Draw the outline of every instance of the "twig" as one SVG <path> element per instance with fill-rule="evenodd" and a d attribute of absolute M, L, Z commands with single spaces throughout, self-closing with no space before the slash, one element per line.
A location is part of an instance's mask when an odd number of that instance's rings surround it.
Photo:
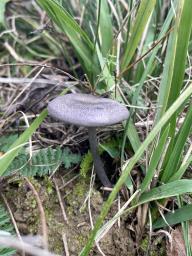
<path fill-rule="evenodd" d="M 5 114 L 8 113 L 11 108 L 11 107 L 13 104 L 14 103 L 18 100 L 19 97 L 23 94 L 26 89 L 30 87 L 33 82 L 35 82 L 35 81 L 40 74 L 41 74 L 44 69 L 44 67 L 41 67 L 41 68 L 37 73 L 31 80 L 30 83 L 27 84 L 21 91 L 14 99 L 11 103 L 11 104 L 8 108 L 3 115 L 2 119 L 3 117 L 4 119 Z"/>
<path fill-rule="evenodd" d="M 114 217 L 109 220 L 109 221 L 104 224 L 102 228 L 98 231 L 95 239 L 95 242 L 99 242 L 109 231 L 116 222 L 118 219 L 124 212 L 133 199 L 137 196 L 140 191 L 141 190 L 137 190 L 129 199 L 120 209 L 114 216 Z"/>
<path fill-rule="evenodd" d="M 151 126 L 154 124 L 154 120 L 149 120 L 147 121 L 140 121 L 135 123 L 136 128 L 137 127 L 141 127 L 142 129 L 142 127 Z M 183 117 L 179 119 L 178 124 L 179 125 L 183 124 L 183 123 L 185 119 L 184 117 Z"/>
<path fill-rule="evenodd" d="M 61 189 L 62 189 L 72 182 L 80 176 L 80 174 L 78 174 L 76 175 L 68 181 L 58 188 Z"/>
<path fill-rule="evenodd" d="M 21 251 L 22 250 L 23 250 L 30 255 L 39 256 L 56 256 L 56 255 L 49 252 L 43 249 L 37 248 L 37 247 L 25 242 L 22 242 L 18 239 L 12 236 L 1 236 L 0 234 L 0 245 L 13 248 Z"/>
<path fill-rule="evenodd" d="M 42 67 L 54 70 L 60 72 L 64 74 L 70 78 L 74 80 L 80 82 L 78 83 L 82 83 L 82 81 L 76 78 L 67 72 L 61 69 L 50 65 L 40 64 L 36 62 L 32 63 L 32 62 L 30 63 L 26 61 L 27 62 L 24 62 L 20 63 L 22 62 L 14 63 L 8 63 L 0 64 L 0 67 L 4 67 L 19 66 L 29 66 Z"/>
<path fill-rule="evenodd" d="M 63 204 L 62 200 L 59 188 L 55 179 L 53 177 L 53 182 L 54 182 L 57 194 L 59 201 L 59 202 L 62 212 L 63 217 L 65 222 L 68 224 L 68 221 L 64 206 L 64 202 Z"/>
<path fill-rule="evenodd" d="M 67 87 L 71 87 L 78 84 L 78 82 L 70 81 L 58 81 L 58 79 L 53 80 L 53 79 L 38 78 L 37 78 L 34 82 L 32 78 L 25 78 L 9 77 L 0 77 L 0 83 L 9 83 L 20 84 L 24 84 L 33 82 L 41 84 L 48 84 L 55 85 L 57 82 L 59 86 L 60 85 Z"/>
<path fill-rule="evenodd" d="M 8 50 L 10 54 L 16 61 L 20 62 L 24 62 L 25 60 L 16 53 L 16 52 L 8 42 L 5 42 L 4 45 L 4 47 Z"/>
<path fill-rule="evenodd" d="M 34 195 L 36 199 L 38 206 L 40 214 L 41 223 L 42 227 L 43 244 L 43 247 L 46 249 L 48 249 L 48 231 L 47 229 L 46 218 L 43 206 L 42 205 L 40 198 L 35 188 L 32 183 L 31 183 L 27 177 L 24 177 L 24 178 L 28 184 Z"/>
<path fill-rule="evenodd" d="M 65 233 L 63 233 L 62 235 L 63 245 L 64 243 L 65 256 L 69 256 L 69 252 L 68 247 L 67 238 Z"/>
<path fill-rule="evenodd" d="M 120 211 L 121 207 L 121 200 L 120 202 L 121 199 L 119 194 L 118 197 L 118 201 L 117 199 L 118 209 L 118 213 Z M 121 224 L 121 220 L 119 216 L 117 223 L 118 223 L 118 228 L 120 229 Z"/>
<path fill-rule="evenodd" d="M 95 180 L 95 175 L 93 171 L 94 171 L 94 168 L 92 168 L 92 172 L 90 182 L 89 192 L 88 195 L 88 209 L 90 221 L 91 227 L 93 230 L 94 226 L 92 217 L 91 206 L 91 196 L 93 188 L 93 187 Z M 95 241 L 96 246 L 98 250 L 101 254 L 102 256 L 106 256 L 103 252 L 101 248 L 100 247 L 99 242 Z"/>
<path fill-rule="evenodd" d="M 173 27 L 171 27 L 168 31 L 162 38 L 155 42 L 154 43 L 149 50 L 148 50 L 141 56 L 132 63 L 127 67 L 123 70 L 122 71 L 117 78 L 118 78 L 118 79 L 122 77 L 123 73 L 124 74 L 131 68 L 143 59 L 158 45 L 167 38 L 167 37 L 173 29 Z"/>

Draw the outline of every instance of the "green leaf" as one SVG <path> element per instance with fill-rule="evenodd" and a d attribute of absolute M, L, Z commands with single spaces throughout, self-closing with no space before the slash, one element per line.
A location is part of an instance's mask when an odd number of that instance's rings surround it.
<path fill-rule="evenodd" d="M 186 255 L 192 255 L 192 251 L 190 235 L 190 225 L 189 221 L 185 221 L 181 223 L 183 235 L 184 240 L 185 244 Z M 182 201 L 181 196 L 178 196 L 177 198 L 178 202 L 178 205 L 181 209 L 184 206 Z"/>
<path fill-rule="evenodd" d="M 152 201 L 167 198 L 180 195 L 186 193 L 191 193 L 192 191 L 192 180 L 182 179 L 183 180 L 175 181 L 171 182 L 158 187 L 152 189 L 148 192 L 146 192 L 141 195 L 138 203 L 141 204 L 143 204 Z"/>
<path fill-rule="evenodd" d="M 147 63 L 144 71 L 139 82 L 139 84 L 134 93 L 132 101 L 132 105 L 138 105 L 139 94 L 146 80 L 148 75 L 152 72 L 155 62 L 159 48 L 163 45 L 159 44 L 154 48 L 150 57 Z M 157 41 L 161 40 L 168 30 L 172 20 L 174 16 L 173 8 L 171 8 L 161 29 L 161 31 L 157 39 Z M 161 110 L 161 108 L 159 109 L 157 109 L 157 111 Z M 164 79 L 164 76 L 162 76 L 162 79 Z M 165 68 L 164 72 L 167 71 Z M 164 92 L 163 89 L 162 92 Z M 159 93 L 158 96 L 159 98 Z M 161 91 L 160 92 L 161 94 Z"/>
<path fill-rule="evenodd" d="M 15 142 L 18 137 L 18 135 L 16 134 L 10 134 L 12 135 L 1 136 L 0 139 L 0 151 L 7 152 L 7 151 L 11 145 L 12 144 Z"/>
<path fill-rule="evenodd" d="M 188 47 L 192 26 L 191 4 L 191 0 L 182 0 L 178 2 L 178 6 L 177 11 L 176 22 L 173 33 L 170 39 L 173 41 L 168 45 L 167 55 L 170 55 L 169 57 L 167 56 L 167 62 L 166 69 L 171 71 L 170 72 L 162 88 L 160 85 L 160 94 L 165 95 L 160 99 L 159 105 L 163 107 L 158 114 L 158 118 L 160 117 L 159 114 L 162 115 L 167 108 L 176 100 L 180 93 L 181 89 L 183 85 L 183 80 L 185 71 L 187 54 Z M 169 136 L 172 140 L 167 151 L 167 155 L 164 162 L 167 164 L 168 159 L 173 150 L 175 133 L 176 125 L 177 113 L 175 113 L 170 120 L 170 129 Z M 170 53 L 168 52 L 170 49 Z"/>
<path fill-rule="evenodd" d="M 141 144 L 139 137 L 139 136 L 135 127 L 132 119 L 128 121 L 130 122 L 129 123 L 128 128 L 126 132 L 126 133 L 133 148 L 134 152 L 136 152 L 140 146 Z"/>
<path fill-rule="evenodd" d="M 192 154 L 184 163 L 183 161 L 180 167 L 174 174 L 170 179 L 169 181 L 172 181 L 180 179 L 183 175 L 192 162 Z"/>
<path fill-rule="evenodd" d="M 192 121 L 191 123 L 192 117 L 192 109 L 190 106 L 189 109 L 181 128 L 180 127 L 179 133 L 177 139 L 175 139 L 175 144 L 169 157 L 168 163 L 167 164 L 163 172 L 163 174 L 161 180 L 164 182 L 168 181 L 171 177 L 173 175 L 174 175 L 179 163 L 181 159 L 183 149 L 186 143 L 188 137 L 190 133 L 192 126 Z"/>
<path fill-rule="evenodd" d="M 21 150 L 24 145 L 26 145 L 28 140 L 39 126 L 47 115 L 48 114 L 47 110 L 45 110 L 41 112 L 41 113 L 33 122 L 30 126 L 30 127 L 25 130 L 20 136 L 12 145 L 10 148 L 10 150 L 6 152 L 3 156 L 0 157 L 0 176 L 4 173 L 13 160 L 18 154 Z"/>
<path fill-rule="evenodd" d="M 181 208 L 177 209 L 172 213 L 168 213 L 164 215 L 164 218 L 160 218 L 154 222 L 153 227 L 153 229 L 157 229 L 165 227 L 169 224 L 170 226 L 181 223 L 181 222 L 191 220 L 192 218 L 192 205 L 190 204 L 185 206 L 184 206 Z"/>
<path fill-rule="evenodd" d="M 100 50 L 97 44 L 96 43 L 96 47 L 97 53 L 104 78 L 107 85 L 107 90 L 109 90 L 113 88 L 111 87 L 115 85 L 115 83 L 114 79 L 109 70 L 106 64 L 106 59 L 105 61 Z M 129 120 L 129 124 L 127 128 L 127 130 L 125 130 L 125 136 L 127 136 L 128 137 L 134 152 L 138 149 L 141 143 L 136 129 L 134 125 L 132 120 Z M 121 97 L 118 93 L 116 100 L 122 101 Z M 115 99 L 115 95 L 113 92 L 113 99 Z"/>
<path fill-rule="evenodd" d="M 112 139 L 99 145 L 102 149 L 108 153 L 112 158 L 116 158 L 120 156 L 119 143 L 118 139 Z"/>
<path fill-rule="evenodd" d="M 99 62 L 102 72 L 100 75 L 101 79 L 102 77 L 104 81 L 105 79 L 106 86 L 107 84 L 106 91 L 110 91 L 114 85 L 115 83 L 114 78 L 111 74 L 107 64 L 107 59 L 103 57 L 102 53 L 97 43 L 96 44 L 96 51 L 98 58 Z"/>
<path fill-rule="evenodd" d="M 164 125 L 166 124 L 171 117 L 181 106 L 188 98 L 192 93 L 192 84 L 189 85 L 189 86 L 179 97 L 167 111 L 152 130 L 149 134 L 145 140 L 138 149 L 135 154 L 126 164 L 119 179 L 116 184 L 108 198 L 108 199 L 102 208 L 101 212 L 95 224 L 87 243 L 82 251 L 80 255 L 83 256 L 87 256 L 89 253 L 93 244 L 95 237 L 107 214 L 113 202 L 117 195 L 117 194 L 126 180 L 132 169 L 149 145 L 155 138 Z M 189 187 L 189 189 L 190 190 L 186 192 L 192 191 L 192 180 Z M 172 194 L 175 189 L 175 186 L 174 189 L 172 187 Z M 191 181 L 185 181 L 187 182 L 185 183 L 189 182 Z"/>
<path fill-rule="evenodd" d="M 67 147 L 65 148 L 64 148 L 62 156 L 62 161 L 64 165 L 65 168 L 68 169 L 71 167 L 73 166 L 71 165 L 78 164 L 81 160 L 81 155 L 77 153 L 72 153 L 70 149 Z"/>
<path fill-rule="evenodd" d="M 83 67 L 89 76 L 90 76 L 91 79 L 93 74 L 99 75 L 100 71 L 97 61 L 93 56 L 94 45 L 91 41 L 86 33 L 78 24 L 75 20 L 57 1 L 53 0 L 37 0 L 37 1 L 43 9 L 44 8 L 47 13 L 51 19 L 55 22 L 62 32 L 66 33 L 69 39 L 76 51 L 77 56 L 80 58 L 80 61 Z"/>
<path fill-rule="evenodd" d="M 113 33 L 113 29 L 112 25 L 111 14 L 110 15 L 108 4 L 106 0 L 102 0 L 97 0 L 97 4 L 99 7 L 99 1 L 100 1 L 101 4 L 100 9 L 100 14 L 99 21 L 96 22 L 99 22 L 99 36 L 101 48 L 102 55 L 105 57 L 109 54 L 111 49 L 112 49 Z"/>
<path fill-rule="evenodd" d="M 33 153 L 31 158 L 29 161 L 29 154 L 25 152 L 24 154 L 19 154 L 12 162 L 4 174 L 5 175 L 9 175 L 14 172 L 16 171 L 20 174 L 24 176 L 30 176 L 28 177 L 37 176 L 42 176 L 47 175 L 51 173 L 57 169 L 61 164 L 62 163 L 61 159 L 62 153 L 61 149 L 59 147 L 55 149 L 49 147 L 47 148 L 41 149 L 34 152 Z"/>
<path fill-rule="evenodd" d="M 139 7 L 135 21 L 134 25 L 131 30 L 131 32 L 130 30 L 131 36 L 129 40 L 124 53 L 123 52 L 123 57 L 121 65 L 121 70 L 123 70 L 127 67 L 131 60 L 138 46 L 138 44 L 141 39 L 147 23 L 154 8 L 156 1 L 157 0 L 152 0 L 150 1 L 146 0 L 142 0 Z"/>
<path fill-rule="evenodd" d="M 153 177 L 160 159 L 161 159 L 163 151 L 165 148 L 166 142 L 168 135 L 169 129 L 169 125 L 163 133 L 152 155 L 149 166 L 147 170 L 146 175 L 140 187 L 141 191 L 141 193 L 145 191 L 148 187 Z"/>
<path fill-rule="evenodd" d="M 184 180 L 175 181 L 155 188 L 150 191 L 143 194 L 137 202 L 137 203 L 132 205 L 131 207 L 126 210 L 117 213 L 108 223 L 112 222 L 116 220 L 122 215 L 132 211 L 133 210 L 137 207 L 145 203 L 148 203 L 155 200 L 159 200 L 163 198 L 169 198 L 169 197 L 181 195 L 185 193 L 191 193 L 192 189 L 192 181 L 182 179 Z M 189 209 L 183 209 L 183 211 L 184 215 L 179 217 L 179 214 L 176 214 L 175 221 L 170 217 L 167 219 L 170 220 L 170 223 L 177 224 L 176 220 L 178 221 L 180 217 L 181 220 L 185 218 L 185 219 L 189 218 L 189 215 L 192 216 L 191 211 L 191 206 L 189 211 Z M 155 224 L 154 222 L 153 229 L 162 227 L 166 226 L 165 222 L 161 219 L 160 220 L 159 218 L 157 226 L 155 221 Z M 102 228 L 98 231 L 97 236 L 98 236 L 100 232 L 108 226 L 107 224 L 104 224 Z M 164 215 L 165 216 L 173 216 L 174 214 L 175 213 L 171 213 Z M 134 194 L 138 194 L 139 190 L 137 190 Z"/>
<path fill-rule="evenodd" d="M 142 195 L 140 196 L 139 201 L 138 201 L 129 208 L 123 212 L 116 214 L 112 219 L 113 222 L 123 214 L 130 212 L 137 207 L 143 204 L 147 203 L 164 198 L 170 198 L 168 197 L 178 196 L 187 193 L 191 193 L 192 189 L 192 181 L 190 180 L 182 179 L 184 180 L 175 181 L 155 188 L 148 192 L 146 192 Z M 183 210 L 184 212 L 184 216 L 180 216 L 180 219 L 186 218 L 186 221 L 190 214 L 191 217 L 192 215 L 190 212 L 191 210 L 191 206 L 189 211 L 189 209 Z M 153 229 L 162 227 L 159 225 L 165 226 L 167 226 L 166 225 L 162 219 L 158 219 L 158 227 L 154 222 Z M 168 220 L 170 220 L 170 224 L 174 222 L 174 224 L 178 224 L 175 222 L 179 219 L 179 213 L 175 215 L 178 216 L 178 218 L 175 218 L 175 221 L 170 218 L 169 216 Z M 171 215 L 175 213 L 170 213 L 164 216 Z M 136 193 L 140 192 L 139 191 L 139 190 L 135 192 Z"/>
<path fill-rule="evenodd" d="M 176 49 L 177 33 L 176 27 L 169 37 L 167 48 L 166 55 L 164 63 L 165 67 L 164 67 L 161 81 L 159 89 L 158 100 L 157 98 L 158 105 L 161 108 L 157 109 L 155 123 L 157 123 L 161 117 L 162 117 L 166 110 L 167 106 L 168 99 L 171 88 L 171 82 L 173 74 L 174 64 L 175 55 Z"/>
<path fill-rule="evenodd" d="M 175 60 L 173 74 L 171 88 L 175 88 L 171 90 L 170 89 L 170 93 L 167 107 L 169 107 L 176 99 L 179 96 L 181 88 L 183 84 L 183 80 L 185 71 L 187 55 L 188 46 L 190 38 L 190 36 L 192 28 L 192 24 L 191 5 L 191 0 L 181 0 L 177 2 L 179 2 L 178 11 L 179 12 L 178 16 L 180 16 L 178 20 L 178 34 L 176 47 Z"/>
<path fill-rule="evenodd" d="M 67 169 L 80 162 L 81 158 L 80 154 L 74 153 L 72 153 L 70 149 L 67 147 L 63 149 L 63 151 L 58 147 L 55 149 L 49 147 L 47 148 L 41 149 L 34 152 L 33 153 L 31 159 L 29 159 L 29 154 L 27 153 L 19 154 L 12 162 L 4 174 L 5 175 L 9 175 L 15 171 L 20 174 L 24 176 L 30 176 L 28 177 L 37 176 L 42 176 L 50 174 L 54 171 L 59 168 L 62 163 L 66 169 L 67 167 Z"/>
<path fill-rule="evenodd" d="M 11 0 L 0 0 L 0 26 L 3 25 L 4 27 L 5 22 L 4 17 L 5 19 L 4 14 L 5 16 L 5 10 L 6 4 Z"/>
<path fill-rule="evenodd" d="M 44 109 L 39 115 L 32 123 L 19 137 L 11 146 L 9 150 L 4 155 L 0 157 L 0 176 L 5 172 L 8 167 L 12 162 L 15 157 L 20 153 L 24 145 L 28 144 L 27 142 L 46 117 L 48 114 L 48 113 L 47 109 Z M 67 88 L 62 91 L 60 95 L 64 95 L 69 89 Z"/>
<path fill-rule="evenodd" d="M 0 233 L 2 232 L 6 232 L 7 236 L 8 235 L 13 233 L 13 226 L 11 225 L 11 221 L 9 215 L 2 204 L 1 202 L 0 205 Z M 8 256 L 15 255 L 15 250 L 10 248 L 6 248 L 0 247 L 0 255 L 4 256 Z"/>

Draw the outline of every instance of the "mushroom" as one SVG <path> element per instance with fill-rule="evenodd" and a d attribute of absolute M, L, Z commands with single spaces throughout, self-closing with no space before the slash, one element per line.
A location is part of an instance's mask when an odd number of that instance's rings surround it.
<path fill-rule="evenodd" d="M 103 164 L 100 157 L 98 153 L 98 146 L 96 132 L 96 128 L 99 127 L 111 125 L 118 123 L 128 118 L 129 114 L 127 108 L 118 102 L 111 99 L 95 96 L 88 94 L 83 94 L 79 93 L 75 94 L 72 93 L 57 97 L 48 104 L 48 111 L 50 116 L 54 118 L 62 121 L 66 123 L 73 124 L 79 126 L 83 126 L 88 128 L 88 132 L 90 147 L 97 176 L 98 176 L 104 187 L 112 187 L 112 185 L 108 178 L 104 169 Z"/>

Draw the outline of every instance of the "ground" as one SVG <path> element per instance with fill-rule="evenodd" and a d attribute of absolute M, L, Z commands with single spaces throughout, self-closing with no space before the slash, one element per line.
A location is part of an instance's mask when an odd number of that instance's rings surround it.
<path fill-rule="evenodd" d="M 65 234 L 70 255 L 74 256 L 78 255 L 85 244 L 91 229 L 90 213 L 93 223 L 100 212 L 102 206 L 108 195 L 102 193 L 96 188 L 93 187 L 90 200 L 90 208 L 88 199 L 89 189 L 89 178 L 79 177 L 63 188 L 62 187 L 61 175 L 54 179 L 60 189 L 61 197 L 67 217 L 67 222 L 63 217 L 57 193 L 56 194 L 55 186 L 51 180 L 47 178 L 30 180 L 38 193 L 44 208 L 48 230 L 49 244 L 49 249 L 55 253 L 63 255 L 64 253 L 64 247 L 62 237 Z M 9 203 L 10 207 L 15 219 L 21 235 L 34 235 L 42 233 L 41 221 L 38 204 L 37 203 L 33 192 L 29 187 L 25 180 L 19 178 L 17 181 L 13 182 L 5 190 L 4 194 Z M 99 243 L 99 247 L 106 256 L 121 255 L 121 256 L 138 255 L 144 255 L 147 249 L 148 240 L 145 238 L 141 241 L 140 246 L 136 245 L 133 235 L 134 233 L 128 220 L 129 216 L 122 216 L 120 224 L 120 228 L 116 223 L 108 233 L 103 237 Z M 110 219 L 118 211 L 117 202 L 115 202 L 110 212 L 106 221 Z M 102 255 L 97 246 L 95 246 L 89 255 Z M 155 251 L 150 255 L 164 255 L 163 245 L 160 251 L 156 254 Z M 156 249 L 159 246 L 155 245 Z M 124 203 L 122 198 L 122 204 Z"/>

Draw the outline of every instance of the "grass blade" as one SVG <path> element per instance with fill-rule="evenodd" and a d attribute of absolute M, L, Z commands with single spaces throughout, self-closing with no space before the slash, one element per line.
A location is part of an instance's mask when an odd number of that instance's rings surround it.
<path fill-rule="evenodd" d="M 47 12 L 58 26 L 63 32 L 66 30 L 70 29 L 69 28 L 73 31 L 83 39 L 83 41 L 89 49 L 93 49 L 93 44 L 87 35 L 84 30 L 81 29 L 81 28 L 75 20 L 57 1 L 53 0 L 37 0 L 37 1 Z M 67 29 L 66 27 L 67 25 Z"/>
<path fill-rule="evenodd" d="M 177 15 L 176 22 L 173 34 L 171 36 L 170 41 L 168 47 L 166 59 L 165 64 L 166 68 L 163 70 L 165 71 L 163 75 L 162 83 L 160 87 L 159 101 L 159 105 L 163 107 L 159 110 L 157 115 L 157 120 L 162 116 L 164 112 L 175 100 L 179 96 L 181 88 L 182 88 L 185 69 L 187 53 L 188 46 L 192 27 L 192 17 L 190 9 L 191 7 L 191 0 L 182 0 L 178 2 Z M 176 119 L 176 114 L 171 117 L 170 124 L 171 122 L 169 136 L 173 139 L 175 135 Z M 174 140 L 171 140 L 171 142 L 167 152 L 167 156 L 165 162 L 166 163 L 173 149 Z"/>
<path fill-rule="evenodd" d="M 129 122 L 128 128 L 126 132 L 127 135 L 134 151 L 135 152 L 137 151 L 141 144 L 141 142 L 136 129 L 135 127 L 132 119 L 130 119 Z"/>
<path fill-rule="evenodd" d="M 176 173 L 170 178 L 170 181 L 172 181 L 180 179 L 183 175 L 192 162 L 192 155 L 185 161 L 187 162 L 182 163 L 180 167 Z"/>
<path fill-rule="evenodd" d="M 169 159 L 167 164 L 163 172 L 163 174 L 161 180 L 164 182 L 168 181 L 175 172 L 181 159 L 183 149 L 186 143 L 186 141 L 189 135 L 191 130 L 192 124 L 191 119 L 192 121 L 192 109 L 190 106 L 184 122 L 178 133 L 179 133 L 174 147 L 172 150 L 172 152 L 170 156 L 169 154 Z"/>
<path fill-rule="evenodd" d="M 138 149 L 135 154 L 129 161 L 126 165 L 119 179 L 110 195 L 108 199 L 104 205 L 92 231 L 87 243 L 80 255 L 83 256 L 89 255 L 88 254 L 91 249 L 92 245 L 93 245 L 96 234 L 103 222 L 103 221 L 107 214 L 117 194 L 126 180 L 132 169 L 149 145 L 154 139 L 158 133 L 171 117 L 181 106 L 187 99 L 192 93 L 192 84 L 190 84 L 190 85 L 179 97 L 159 121 L 155 127 L 152 130 L 148 136 Z M 192 188 L 192 182 L 191 180 L 190 186 L 191 192 Z"/>
<path fill-rule="evenodd" d="M 182 223 L 180 222 L 191 220 L 192 218 L 192 205 L 190 204 L 185 206 L 184 206 L 181 208 L 177 209 L 172 213 L 168 213 L 164 215 L 165 220 L 162 218 L 160 218 L 154 222 L 153 227 L 153 229 L 157 229 L 162 228 L 167 226 L 167 222 L 170 226 L 177 224 Z M 166 219 L 166 223 L 165 221 Z"/>
<path fill-rule="evenodd" d="M 100 67 L 101 65 L 102 72 L 106 85 L 107 85 L 106 90 L 111 90 L 115 83 L 114 78 L 111 74 L 109 70 L 107 65 L 106 64 L 106 59 L 105 61 L 100 50 L 97 44 L 96 45 L 97 55 L 99 59 Z M 131 118 L 129 121 L 129 124 L 126 131 L 125 132 L 125 136 L 127 136 L 128 137 L 132 147 L 135 153 L 139 147 L 141 143 L 135 127 Z M 119 95 L 116 96 L 120 98 L 118 99 L 121 99 L 121 96 Z M 115 100 L 115 96 L 113 93 L 113 97 Z"/>
<path fill-rule="evenodd" d="M 176 49 L 175 61 L 173 74 L 170 93 L 169 96 L 168 103 L 167 107 L 169 107 L 175 100 L 179 95 L 181 89 L 183 85 L 183 82 L 186 64 L 188 46 L 190 38 L 190 36 L 192 28 L 192 17 L 190 9 L 191 7 L 191 1 L 189 0 L 182 1 L 184 0 L 180 1 L 179 0 L 180 13 L 181 11 L 178 27 L 178 35 Z M 176 125 L 177 113 L 171 118 L 170 123 L 171 123 L 169 137 L 173 138 L 175 134 Z M 172 140 L 167 152 L 167 158 L 170 155 L 173 149 L 174 142 Z M 165 162 L 167 162 L 167 159 L 166 160 Z"/>
<path fill-rule="evenodd" d="M 169 38 L 168 43 L 166 55 L 165 60 L 165 66 L 163 70 L 162 79 L 160 85 L 158 97 L 157 101 L 158 103 L 159 108 L 157 109 L 155 121 L 156 124 L 163 115 L 165 113 L 169 95 L 171 88 L 171 80 L 173 75 L 174 63 L 176 48 L 176 42 L 177 38 L 176 27 L 175 29 L 171 34 Z"/>
<path fill-rule="evenodd" d="M 192 191 L 192 180 L 182 179 L 183 180 L 174 181 L 163 185 L 152 189 L 148 192 L 143 193 L 140 198 L 139 200 L 139 204 L 143 204 L 152 201 L 167 198 L 171 197 L 176 196 L 187 193 L 191 193 Z"/>
<path fill-rule="evenodd" d="M 19 137 L 11 146 L 9 150 L 2 156 L 0 158 L 0 176 L 5 172 L 8 167 L 21 150 L 22 148 L 27 142 L 36 130 L 41 124 L 46 117 L 47 117 L 48 113 L 47 109 L 44 109 L 40 114 L 32 123 Z M 67 93 L 69 89 L 69 88 L 65 89 L 59 94 L 62 95 L 63 95 Z"/>
<path fill-rule="evenodd" d="M 99 35 L 101 50 L 103 56 L 105 57 L 110 53 L 110 49 L 112 49 L 113 35 L 112 22 L 107 1 L 105 0 L 97 0 L 97 4 L 100 1 L 101 1 L 100 12 L 100 19 L 98 20 L 99 24 Z M 98 5 L 99 7 L 99 4 Z"/>
<path fill-rule="evenodd" d="M 181 223 L 183 235 L 184 241 L 185 243 L 186 255 L 189 256 L 187 255 L 191 256 L 192 254 L 191 247 L 190 238 L 189 225 L 189 221 L 185 221 Z M 183 207 L 183 203 L 181 198 L 182 197 L 178 196 L 178 204 L 180 208 Z"/>
<path fill-rule="evenodd" d="M 0 28 L 3 24 L 4 27 L 5 23 L 4 17 L 5 15 L 5 10 L 6 4 L 11 0 L 1 0 L 0 5 Z"/>
<path fill-rule="evenodd" d="M 135 20 L 135 23 L 130 32 L 131 34 L 131 36 L 126 47 L 121 64 L 121 66 L 122 72 L 127 67 L 131 60 L 138 46 L 139 41 L 140 41 L 144 30 L 147 23 L 154 8 L 156 1 L 157 0 L 152 0 L 150 1 L 146 0 L 142 0 Z"/>
<path fill-rule="evenodd" d="M 158 144 L 152 155 L 148 169 L 146 173 L 146 175 L 140 187 L 142 193 L 146 190 L 150 183 L 153 177 L 156 170 L 156 168 L 161 158 L 163 151 L 165 148 L 166 142 L 168 137 L 169 127 L 169 125 L 164 132 L 159 140 Z"/>
<path fill-rule="evenodd" d="M 183 82 L 184 75 L 186 63 L 188 46 L 191 32 L 192 28 L 192 24 L 191 5 L 191 0 L 184 0 L 186 1 L 181 0 L 180 2 L 179 0 L 179 8 L 178 8 L 180 13 L 178 28 L 178 35 L 176 49 L 175 61 L 173 75 L 171 87 L 175 89 L 170 91 L 170 93 L 167 108 L 174 102 L 179 95 Z"/>
<path fill-rule="evenodd" d="M 55 22 L 62 32 L 66 33 L 76 51 L 77 55 L 78 56 L 83 67 L 86 71 L 91 80 L 92 78 L 92 73 L 98 75 L 100 71 L 97 61 L 93 56 L 94 46 L 93 42 L 89 39 L 88 35 L 81 28 L 75 20 L 57 1 L 53 0 L 37 0 L 41 7 L 43 7 L 52 20 Z"/>
<path fill-rule="evenodd" d="M 137 104 L 137 100 L 139 96 L 139 94 L 142 88 L 147 77 L 153 69 L 153 67 L 155 63 L 156 56 L 158 51 L 161 46 L 161 43 L 154 48 L 150 57 L 146 65 L 145 69 L 139 82 L 139 85 L 136 90 L 133 97 L 132 104 L 132 105 L 136 105 Z M 171 8 L 163 25 L 160 33 L 157 39 L 157 41 L 160 41 L 166 34 L 168 30 L 174 15 L 173 10 L 172 8 Z"/>
<path fill-rule="evenodd" d="M 96 44 L 96 51 L 99 61 L 100 66 L 102 71 L 100 76 L 104 79 L 106 86 L 105 90 L 107 91 L 112 90 L 112 86 L 113 87 L 115 83 L 114 78 L 111 74 L 109 70 L 108 66 L 106 62 L 107 61 L 103 56 L 101 51 L 97 43 Z M 96 88 L 98 91 L 99 93 L 99 90 L 100 89 Z"/>
<path fill-rule="evenodd" d="M 116 220 L 124 214 L 130 212 L 140 205 L 164 198 L 168 198 L 181 195 L 187 193 L 191 193 L 192 189 L 192 182 L 191 180 L 183 179 L 184 180 L 175 181 L 155 188 L 150 191 L 143 194 L 140 198 L 138 202 L 129 208 L 116 214 L 108 223 L 109 223 Z M 189 217 L 190 214 L 190 218 L 191 219 L 192 215 L 190 211 L 191 211 L 192 208 L 190 206 L 190 210 L 186 209 L 182 211 L 184 211 L 184 215 L 180 217 L 181 220 L 185 218 L 186 218 L 186 221 Z M 154 229 L 162 227 L 166 226 L 165 221 L 160 218 L 159 220 L 158 218 L 158 224 L 159 226 L 156 225 L 156 222 L 154 223 L 153 228 Z M 180 222 L 181 221 L 178 221 L 179 217 L 179 215 L 177 219 L 178 222 L 176 222 L 176 218 L 175 217 L 175 222 L 170 217 L 170 225 L 172 225 L 172 220 L 174 225 Z M 107 223 L 98 231 L 97 236 L 103 229 L 103 227 L 107 228 L 108 224 Z M 171 215 L 171 216 L 175 213 L 170 213 L 165 215 L 166 216 Z M 138 189 L 135 193 L 137 194 L 139 191 Z M 178 211 L 177 209 L 175 212 Z M 159 224 L 160 221 L 160 226 Z"/>
<path fill-rule="evenodd" d="M 42 122 L 44 120 L 48 113 L 47 110 L 45 110 L 41 112 L 41 113 L 33 122 L 30 126 L 30 127 L 25 130 L 16 141 L 12 145 L 7 153 L 1 157 L 0 158 L 0 176 L 4 173 L 13 160 L 18 154 L 22 148 L 23 146 L 29 139 Z"/>

